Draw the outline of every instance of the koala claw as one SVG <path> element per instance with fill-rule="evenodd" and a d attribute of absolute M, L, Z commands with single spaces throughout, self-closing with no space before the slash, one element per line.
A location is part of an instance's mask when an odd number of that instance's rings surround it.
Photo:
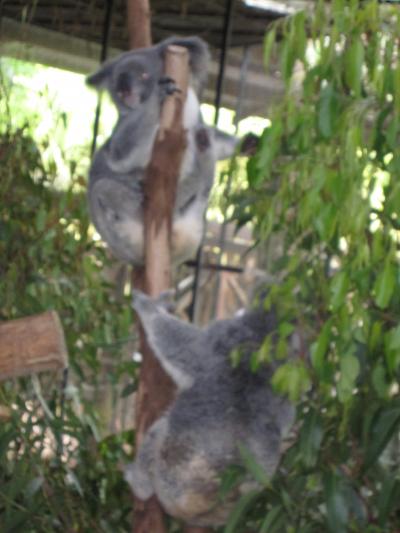
<path fill-rule="evenodd" d="M 158 82 L 165 92 L 166 95 L 171 95 L 177 92 L 182 92 L 181 89 L 177 87 L 175 81 L 171 78 L 167 76 L 163 76 L 165 77 L 160 78 Z"/>

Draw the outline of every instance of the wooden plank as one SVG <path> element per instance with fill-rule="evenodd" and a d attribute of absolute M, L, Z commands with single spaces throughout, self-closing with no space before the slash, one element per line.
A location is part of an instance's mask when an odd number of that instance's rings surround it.
<path fill-rule="evenodd" d="M 58 315 L 55 311 L 49 311 L 41 314 L 0 323 L 0 380 L 19 377 L 44 371 L 54 371 L 66 368 L 68 364 L 68 357 L 63 330 Z"/>
<path fill-rule="evenodd" d="M 0 421 L 6 421 L 10 419 L 11 417 L 11 411 L 8 407 L 0 405 Z"/>

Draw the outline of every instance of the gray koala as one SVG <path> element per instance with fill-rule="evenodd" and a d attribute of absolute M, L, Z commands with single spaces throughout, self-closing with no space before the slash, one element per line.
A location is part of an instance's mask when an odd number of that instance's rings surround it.
<path fill-rule="evenodd" d="M 88 83 L 98 89 L 104 88 L 108 90 L 118 110 L 118 120 L 111 136 L 95 155 L 89 174 L 89 209 L 93 223 L 115 256 L 123 261 L 136 265 L 143 263 L 143 177 L 150 158 L 153 144 L 158 127 L 161 103 L 167 94 L 176 89 L 173 80 L 163 77 L 163 60 L 167 46 L 171 44 L 187 47 L 189 54 L 190 82 L 183 115 L 183 125 L 187 132 L 187 146 L 179 173 L 177 196 L 173 219 L 172 254 L 174 263 L 180 263 L 194 254 L 201 241 L 204 223 L 204 214 L 213 180 L 216 160 L 228 157 L 233 154 L 239 139 L 206 126 L 201 121 L 199 95 L 207 77 L 208 51 L 206 43 L 197 37 L 167 39 L 155 46 L 128 52 L 108 62 L 88 79 Z"/>
<path fill-rule="evenodd" d="M 250 370 L 249 359 L 251 352 L 257 349 L 267 334 L 277 329 L 275 314 L 259 309 L 248 311 L 233 319 L 217 321 L 204 329 L 185 323 L 166 312 L 163 304 L 135 290 L 134 305 L 144 327 L 149 344 L 165 370 L 172 378 L 178 389 L 176 399 L 167 411 L 149 428 L 137 453 L 135 462 L 127 467 L 125 477 L 137 497 L 144 500 L 155 494 L 167 512 L 191 525 L 206 527 L 223 525 L 238 498 L 253 486 L 247 479 L 223 501 L 219 498 L 220 477 L 228 467 L 243 463 L 237 444 L 245 446 L 268 475 L 272 475 L 277 467 L 282 451 L 282 441 L 293 422 L 294 408 L 287 400 L 272 391 L 270 382 L 274 369 L 272 365 L 255 373 Z M 230 352 L 239 346 L 244 350 L 240 365 L 235 368 L 231 367 Z"/>

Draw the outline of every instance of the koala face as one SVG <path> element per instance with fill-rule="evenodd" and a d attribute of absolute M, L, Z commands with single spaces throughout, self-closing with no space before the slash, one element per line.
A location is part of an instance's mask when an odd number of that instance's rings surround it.
<path fill-rule="evenodd" d="M 118 107 L 122 106 L 131 110 L 135 109 L 142 105 L 153 93 L 158 81 L 155 76 L 154 69 L 149 68 L 143 58 L 136 54 L 132 54 L 132 56 L 128 56 L 115 67 L 112 78 L 110 90 L 112 97 Z"/>

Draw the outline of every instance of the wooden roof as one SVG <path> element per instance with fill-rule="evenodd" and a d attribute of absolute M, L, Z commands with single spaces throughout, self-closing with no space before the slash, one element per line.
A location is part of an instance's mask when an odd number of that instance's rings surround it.
<path fill-rule="evenodd" d="M 33 0 L 29 1 L 17 0 L 0 0 L 0 16 L 8 17 L 20 22 L 27 22 L 34 25 L 83 39 L 90 42 L 100 43 L 102 39 L 106 0 Z M 218 49 L 221 45 L 222 31 L 227 0 L 151 0 L 153 38 L 155 42 L 173 34 L 186 35 L 196 34 L 202 37 L 211 45 Z M 232 30 L 231 46 L 253 45 L 261 43 L 267 26 L 281 14 L 249 7 L 241 0 L 234 0 L 234 10 Z M 114 0 L 111 25 L 110 46 L 123 50 L 127 49 L 128 43 L 126 5 L 126 0 Z"/>
<path fill-rule="evenodd" d="M 87 74 L 97 68 L 104 31 L 104 24 L 107 0 L 0 0 L 0 55 L 15 57 Z M 268 105 L 281 96 L 282 86 L 277 72 L 265 74 L 262 57 L 262 45 L 266 29 L 281 13 L 247 7 L 243 0 L 234 0 L 231 37 L 222 96 L 222 106 L 234 109 L 241 108 L 240 116 L 257 115 L 266 116 Z M 209 74 L 209 84 L 203 100 L 214 104 L 216 82 L 218 73 L 225 15 L 228 0 L 150 0 L 152 12 L 152 31 L 154 43 L 170 35 L 199 35 L 210 44 L 212 58 Z M 109 58 L 128 49 L 128 38 L 126 4 L 128 0 L 114 0 L 110 27 Z M 247 49 L 248 65 L 245 75 L 241 71 L 245 48 Z M 270 4 L 274 2 L 281 6 L 286 0 L 269 0 Z M 245 85 L 242 89 L 240 80 L 245 77 Z M 298 4 L 301 0 L 292 0 Z"/>

